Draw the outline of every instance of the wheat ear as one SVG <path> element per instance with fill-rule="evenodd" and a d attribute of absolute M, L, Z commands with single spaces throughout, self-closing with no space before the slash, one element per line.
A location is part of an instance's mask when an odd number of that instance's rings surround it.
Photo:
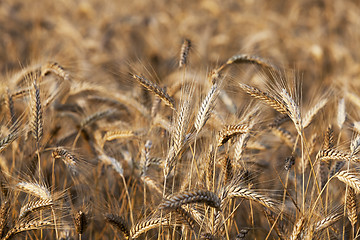
<path fill-rule="evenodd" d="M 176 207 L 174 211 L 184 220 L 186 224 L 188 224 L 191 229 L 194 230 L 197 224 L 196 220 L 194 218 L 191 213 L 187 211 L 183 208 L 182 207 L 178 207 L 177 209 Z"/>
<path fill-rule="evenodd" d="M 53 226 L 52 222 L 44 220 L 33 220 L 29 222 L 16 224 L 13 228 L 9 230 L 9 231 L 3 239 L 4 240 L 10 239 L 12 237 L 17 234 L 25 231 L 36 230 L 47 227 L 51 227 Z"/>
<path fill-rule="evenodd" d="M 219 209 L 220 207 L 220 200 L 216 194 L 212 192 L 205 190 L 198 190 L 194 191 L 187 191 L 183 192 L 173 195 L 168 198 L 163 200 L 163 202 L 159 205 L 159 209 L 173 209 L 181 206 L 185 204 L 196 203 L 204 203 L 209 206 L 212 207 Z"/>
<path fill-rule="evenodd" d="M 78 172 L 76 164 L 78 160 L 77 159 L 75 156 L 65 149 L 60 147 L 57 147 L 52 153 L 52 157 L 55 159 L 61 159 L 73 174 L 76 175 Z"/>
<path fill-rule="evenodd" d="M 158 227 L 161 225 L 168 225 L 169 223 L 168 219 L 163 217 L 162 218 L 158 217 L 159 218 L 150 218 L 152 219 L 142 221 L 138 223 L 131 229 L 130 234 L 131 238 L 135 239 L 139 237 L 141 234 L 146 232 L 150 230 Z"/>
<path fill-rule="evenodd" d="M 360 162 L 360 159 L 354 156 L 344 152 L 334 149 L 325 149 L 319 151 L 316 157 L 317 161 L 319 160 L 324 161 L 334 160 L 343 161 Z"/>
<path fill-rule="evenodd" d="M 356 196 L 355 192 L 353 188 L 349 187 L 347 192 L 346 201 L 346 205 L 348 216 L 348 218 L 352 226 L 354 227 L 357 222 L 357 209 Z"/>
<path fill-rule="evenodd" d="M 248 199 L 248 200 L 252 200 L 259 203 L 273 211 L 278 211 L 277 205 L 274 200 L 245 187 L 241 184 L 240 185 L 236 185 L 228 187 L 227 192 L 228 190 L 227 197 L 228 198 L 236 198 L 238 197 Z"/>
<path fill-rule="evenodd" d="M 290 95 L 284 87 L 281 92 L 281 95 L 285 104 L 286 104 L 288 112 L 288 115 L 293 122 L 298 133 L 300 136 L 302 133 L 303 126 L 302 124 L 302 120 L 300 112 L 300 109 L 298 105 Z"/>
<path fill-rule="evenodd" d="M 188 39 L 184 39 L 184 41 L 182 45 L 180 55 L 179 68 L 184 67 L 182 66 L 186 66 L 189 53 L 191 49 L 191 45 L 192 45 L 190 40 Z"/>
<path fill-rule="evenodd" d="M 260 57 L 252 55 L 244 54 L 239 54 L 233 56 L 227 60 L 226 65 L 236 64 L 249 63 L 258 65 L 258 66 L 276 71 L 277 69 L 276 67 L 266 60 Z"/>
<path fill-rule="evenodd" d="M 287 114 L 288 112 L 288 110 L 284 102 L 280 101 L 279 99 L 274 96 L 273 96 L 268 93 L 264 92 L 257 88 L 241 83 L 239 83 L 240 88 L 251 96 L 262 101 L 267 104 L 274 109 L 279 112 L 283 114 Z"/>
<path fill-rule="evenodd" d="M 16 122 L 11 128 L 11 130 L 9 134 L 0 140 L 0 153 L 4 150 L 14 141 L 20 136 L 20 130 L 18 124 L 20 123 Z"/>
<path fill-rule="evenodd" d="M 63 79 L 63 80 L 67 81 L 71 78 L 69 78 L 69 74 L 66 72 L 62 66 L 55 62 L 49 62 L 41 66 L 41 77 L 47 76 L 46 75 L 50 72 L 51 72 Z"/>
<path fill-rule="evenodd" d="M 196 130 L 198 134 L 209 118 L 210 116 L 211 111 L 214 106 L 215 101 L 218 95 L 218 84 L 216 83 L 214 83 L 211 88 L 202 102 L 195 121 L 194 125 L 196 129 Z"/>
<path fill-rule="evenodd" d="M 83 119 L 80 123 L 80 128 L 82 129 L 86 127 L 86 126 L 91 124 L 99 120 L 109 116 L 115 112 L 115 109 L 106 109 L 108 110 L 104 110 L 96 112 L 95 113 L 88 116 Z"/>
<path fill-rule="evenodd" d="M 52 197 L 50 191 L 45 187 L 37 183 L 25 182 L 20 182 L 15 186 L 19 189 L 27 193 L 37 197 L 43 200 L 45 200 L 52 201 Z"/>
<path fill-rule="evenodd" d="M 15 124 L 16 120 L 15 114 L 14 103 L 13 98 L 9 90 L 10 89 L 7 89 L 6 104 L 9 111 L 9 116 L 12 124 Z"/>
<path fill-rule="evenodd" d="M 49 207 L 53 206 L 53 201 L 50 199 L 40 199 L 36 201 L 31 201 L 21 207 L 19 215 L 19 219 L 25 218 L 29 213 L 33 212 Z"/>
<path fill-rule="evenodd" d="M 240 134 L 243 134 L 248 132 L 249 130 L 248 125 L 244 124 L 239 124 L 237 125 L 228 125 L 223 128 L 219 133 L 218 144 L 218 146 L 222 146 L 224 144 L 232 138 Z"/>
<path fill-rule="evenodd" d="M 232 160 L 227 156 L 224 160 L 222 165 L 223 167 L 224 183 L 226 184 L 230 182 L 232 180 L 233 176 L 233 169 Z"/>
<path fill-rule="evenodd" d="M 177 116 L 174 128 L 173 128 L 170 148 L 168 152 L 167 156 L 165 160 L 164 173 L 164 177 L 167 178 L 172 170 L 174 166 L 175 162 L 177 156 L 181 150 L 184 144 L 185 134 L 188 126 L 190 110 L 190 103 L 189 99 L 187 99 L 182 102 L 180 109 L 180 111 Z"/>
<path fill-rule="evenodd" d="M 297 240 L 300 233 L 302 232 L 305 225 L 305 220 L 306 220 L 304 216 L 303 216 L 299 218 L 294 225 L 292 233 L 289 238 L 291 240 Z"/>
<path fill-rule="evenodd" d="M 40 92 L 39 87 L 36 82 L 37 81 L 34 81 L 33 86 L 34 90 L 33 97 L 32 103 L 33 101 L 32 112 L 32 122 L 31 127 L 32 133 L 38 145 L 43 135 L 43 126 L 42 107 L 40 97 Z"/>
<path fill-rule="evenodd" d="M 320 100 L 315 106 L 310 109 L 302 119 L 303 127 L 304 128 L 308 127 L 312 121 L 315 115 L 327 104 L 328 100 L 329 99 L 325 99 L 327 98 Z"/>
<path fill-rule="evenodd" d="M 334 176 L 338 178 L 339 180 L 343 182 L 347 185 L 351 187 L 358 193 L 360 193 L 360 179 L 358 174 L 346 171 L 341 171 L 337 173 Z"/>
<path fill-rule="evenodd" d="M 342 214 L 338 213 L 331 215 L 319 221 L 315 224 L 315 233 L 325 229 L 333 224 L 337 221 L 342 217 Z"/>
<path fill-rule="evenodd" d="M 6 201 L 2 203 L 0 209 L 0 237 L 2 237 L 4 233 L 4 230 L 8 221 L 9 212 L 10 208 L 10 202 L 8 201 Z"/>
<path fill-rule="evenodd" d="M 162 100 L 165 104 L 169 106 L 173 109 L 175 109 L 175 102 L 173 98 L 169 96 L 165 89 L 161 88 L 161 87 L 145 78 L 146 77 L 135 75 L 137 74 L 132 74 L 133 78 L 137 80 L 140 84 L 148 90 L 153 93 Z"/>
<path fill-rule="evenodd" d="M 110 213 L 104 215 L 105 220 L 113 226 L 120 230 L 124 235 L 127 238 L 125 239 L 129 239 L 130 235 L 130 232 L 126 222 L 124 218 L 118 215 Z"/>
<path fill-rule="evenodd" d="M 74 223 L 76 232 L 81 235 L 82 234 L 84 233 L 86 229 L 88 224 L 87 217 L 87 215 L 82 211 L 80 210 L 76 212 L 74 218 Z"/>

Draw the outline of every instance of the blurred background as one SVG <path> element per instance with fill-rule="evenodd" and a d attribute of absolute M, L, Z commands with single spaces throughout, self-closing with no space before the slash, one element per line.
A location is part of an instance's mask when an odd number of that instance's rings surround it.
<path fill-rule="evenodd" d="M 339 1 L 313 0 L 292 1 L 278 0 L 261 0 L 223 1 L 217 0 L 185 1 L 138 1 L 93 0 L 85 1 L 78 0 L 42 1 L 1 0 L 0 5 L 0 67 L 3 75 L 27 65 L 48 60 L 60 62 L 66 69 L 75 71 L 77 75 L 90 80 L 106 74 L 108 79 L 117 76 L 111 73 L 124 71 L 134 62 L 142 61 L 151 65 L 161 77 L 177 67 L 178 55 L 184 38 L 189 38 L 193 44 L 193 50 L 191 58 L 191 66 L 207 70 L 221 63 L 234 54 L 243 53 L 258 55 L 283 67 L 296 69 L 305 81 L 312 80 L 330 83 L 336 78 L 352 82 L 358 79 L 359 65 L 360 9 L 358 2 L 349 0 Z"/>

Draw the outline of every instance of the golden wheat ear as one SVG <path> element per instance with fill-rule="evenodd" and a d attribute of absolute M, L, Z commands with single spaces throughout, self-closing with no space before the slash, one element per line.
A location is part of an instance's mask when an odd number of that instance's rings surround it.
<path fill-rule="evenodd" d="M 356 225 L 357 221 L 357 201 L 355 192 L 353 188 L 349 187 L 347 192 L 346 199 L 346 203 L 347 215 L 350 222 L 353 227 Z"/>
<path fill-rule="evenodd" d="M 175 102 L 173 98 L 169 96 L 167 92 L 162 88 L 156 84 L 150 81 L 144 77 L 143 76 L 139 76 L 135 74 L 129 74 L 135 79 L 144 87 L 149 91 L 153 93 L 162 100 L 165 104 L 169 106 L 173 109 L 175 109 Z"/>
<path fill-rule="evenodd" d="M 253 97 L 262 101 L 267 104 L 271 107 L 277 111 L 282 114 L 287 114 L 288 112 L 288 110 L 286 104 L 282 101 L 276 97 L 270 94 L 271 93 L 264 92 L 259 89 L 255 87 L 250 86 L 242 83 L 239 83 L 240 88 L 252 97 Z"/>
<path fill-rule="evenodd" d="M 27 231 L 33 230 L 37 230 L 47 228 L 53 228 L 53 224 L 51 221 L 43 220 L 33 220 L 26 222 L 22 222 L 18 223 L 9 230 L 3 239 L 4 240 L 10 239 L 11 238 L 17 234 Z"/>
<path fill-rule="evenodd" d="M 41 199 L 37 200 L 32 200 L 27 203 L 21 207 L 18 219 L 22 219 L 26 217 L 31 213 L 33 213 L 41 210 L 44 209 L 52 207 L 54 204 L 54 202 L 50 199 Z"/>
<path fill-rule="evenodd" d="M 152 229 L 156 228 L 160 226 L 165 226 L 170 225 L 170 221 L 167 218 L 163 217 L 154 217 L 152 218 L 138 222 L 136 225 L 131 228 L 130 233 L 131 238 L 134 239 L 138 238 L 141 234 L 145 233 Z"/>
<path fill-rule="evenodd" d="M 306 220 L 305 216 L 302 216 L 298 218 L 293 227 L 293 230 L 290 236 L 289 237 L 290 240 L 297 240 L 299 235 L 304 231 L 304 227 L 305 227 Z"/>
<path fill-rule="evenodd" d="M 199 133 L 210 117 L 211 111 L 213 108 L 216 100 L 219 93 L 219 87 L 217 83 L 214 83 L 211 88 L 202 102 L 195 121 L 194 125 L 197 133 Z"/>

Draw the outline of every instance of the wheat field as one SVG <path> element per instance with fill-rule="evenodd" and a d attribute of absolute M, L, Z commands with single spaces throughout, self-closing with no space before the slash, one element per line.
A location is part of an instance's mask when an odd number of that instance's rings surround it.
<path fill-rule="evenodd" d="M 302 0 L 298 1 L 264 0 L 141 1 L 89 0 L 34 1 L 4 0 L 0 2 L 0 113 L 0 239 L 171 239 L 227 239 L 360 239 L 357 207 L 360 190 L 360 82 L 360 7 L 357 1 Z"/>

